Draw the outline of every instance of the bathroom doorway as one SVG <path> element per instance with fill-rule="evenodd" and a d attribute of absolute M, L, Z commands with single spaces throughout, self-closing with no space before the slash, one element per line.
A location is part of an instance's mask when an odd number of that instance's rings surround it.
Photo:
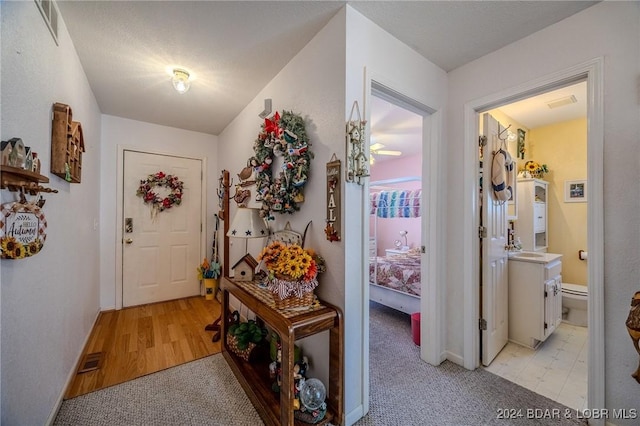
<path fill-rule="evenodd" d="M 588 336 L 586 307 L 588 276 L 587 260 L 588 232 L 587 220 L 588 200 L 585 193 L 587 181 L 587 81 L 580 81 L 486 111 L 500 123 L 507 149 L 514 161 L 517 173 L 515 191 L 507 203 L 506 225 L 508 232 L 507 251 L 514 255 L 520 251 L 561 255 L 562 272 L 560 276 L 563 286 L 583 290 L 584 304 L 564 303 L 557 313 L 558 323 L 547 324 L 545 317 L 541 326 L 556 327 L 553 332 L 524 343 L 515 337 L 515 324 L 521 319 L 514 316 L 522 315 L 527 302 L 520 306 L 513 290 L 509 297 L 509 312 L 510 326 L 509 341 L 490 363 L 483 360 L 487 370 L 573 409 L 580 410 L 587 408 Z M 538 184 L 545 189 L 544 196 L 527 193 L 527 184 Z M 519 279 L 514 274 L 517 269 L 514 258 L 508 262 L 513 266 L 508 279 Z M 490 190 L 490 176 L 486 176 L 483 191 Z M 490 151 L 484 153 L 484 161 L 490 161 Z M 534 225 L 526 223 L 532 219 L 539 221 Z M 529 196 L 533 197 L 533 204 L 527 202 Z M 482 276 L 479 272 L 479 281 L 483 284 Z M 531 210 L 536 207 L 535 218 Z M 544 293 L 544 282 L 540 289 Z"/>

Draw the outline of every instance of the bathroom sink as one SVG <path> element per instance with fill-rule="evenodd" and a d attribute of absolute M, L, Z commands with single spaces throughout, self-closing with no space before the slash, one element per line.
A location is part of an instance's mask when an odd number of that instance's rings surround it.
<path fill-rule="evenodd" d="M 513 256 L 514 257 L 521 257 L 536 258 L 540 258 L 544 257 L 544 254 L 535 253 L 529 252 L 521 252 L 523 253 L 518 253 Z"/>

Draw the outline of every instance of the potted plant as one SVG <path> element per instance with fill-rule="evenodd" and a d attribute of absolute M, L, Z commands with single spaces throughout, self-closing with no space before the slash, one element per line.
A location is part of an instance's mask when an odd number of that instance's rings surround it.
<path fill-rule="evenodd" d="M 237 321 L 229 326 L 227 337 L 227 343 L 230 349 L 237 355 L 246 361 L 248 361 L 253 350 L 256 346 L 263 342 L 267 334 L 267 330 L 257 324 L 255 320 L 249 320 L 246 322 L 241 322 Z M 240 315 L 234 315 L 237 320 Z"/>
<path fill-rule="evenodd" d="M 218 286 L 218 278 L 220 275 L 221 267 L 218 262 L 210 262 L 205 257 L 202 264 L 197 268 L 198 275 L 198 279 L 204 282 L 205 290 L 205 298 L 208 300 L 212 300 L 215 296 L 217 292 Z"/>

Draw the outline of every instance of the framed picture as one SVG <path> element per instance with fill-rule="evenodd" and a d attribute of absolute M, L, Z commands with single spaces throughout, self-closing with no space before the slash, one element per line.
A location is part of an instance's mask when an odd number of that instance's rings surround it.
<path fill-rule="evenodd" d="M 587 202 L 587 180 L 572 180 L 570 181 L 565 181 L 565 202 Z"/>

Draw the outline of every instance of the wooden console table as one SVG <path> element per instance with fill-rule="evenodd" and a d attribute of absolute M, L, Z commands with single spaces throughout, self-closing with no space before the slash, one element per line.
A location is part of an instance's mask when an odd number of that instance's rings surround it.
<path fill-rule="evenodd" d="M 295 340 L 329 330 L 329 385 L 327 389 L 327 412 L 320 425 L 328 423 L 344 424 L 343 405 L 344 351 L 342 314 L 340 309 L 322 301 L 319 306 L 315 306 L 303 311 L 276 310 L 270 291 L 259 287 L 255 281 L 243 282 L 224 277 L 221 284 L 222 296 L 222 314 L 225 319 L 229 313 L 229 293 L 235 297 L 280 336 L 281 345 L 282 384 L 279 395 L 270 388 L 273 381 L 269 376 L 268 364 L 272 361 L 268 358 L 249 363 L 235 356 L 227 347 L 227 321 L 221 321 L 223 355 L 266 425 L 284 425 L 307 424 L 294 419 L 292 374 L 294 361 L 294 344 Z"/>

